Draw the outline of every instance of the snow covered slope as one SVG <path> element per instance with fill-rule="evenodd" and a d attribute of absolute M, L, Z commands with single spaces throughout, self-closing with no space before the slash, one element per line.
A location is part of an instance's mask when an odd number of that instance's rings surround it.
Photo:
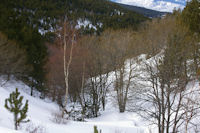
<path fill-rule="evenodd" d="M 41 128 L 39 133 L 93 133 L 93 126 L 97 124 L 97 128 L 102 130 L 102 133 L 148 133 L 148 127 L 142 126 L 143 125 L 142 121 L 138 118 L 136 114 L 132 113 L 125 113 L 121 114 L 117 112 L 119 111 L 114 109 L 112 110 L 108 110 L 101 113 L 103 114 L 99 117 L 94 119 L 90 119 L 85 122 L 78 122 L 70 121 L 66 123 L 68 124 L 57 124 L 52 121 L 53 118 L 52 113 L 54 113 L 58 111 L 59 110 L 58 106 L 54 103 L 50 102 L 47 100 L 42 100 L 36 97 L 32 97 L 28 94 L 30 88 L 20 81 L 12 80 L 7 82 L 7 83 L 0 87 L 0 133 L 28 133 L 28 131 L 26 131 L 31 129 L 32 128 L 37 127 Z M 6 98 L 8 98 L 9 94 L 13 91 L 14 91 L 16 87 L 18 88 L 21 93 L 24 97 L 24 100 L 27 99 L 29 100 L 29 105 L 28 118 L 32 121 L 30 122 L 22 125 L 21 129 L 18 132 L 14 130 L 13 117 L 13 115 L 4 108 L 4 103 Z M 2 77 L 1 79 L 0 77 L 0 82 L 1 84 L 5 82 Z"/>
<path fill-rule="evenodd" d="M 152 126 L 148 126 L 148 124 L 139 117 L 136 113 L 128 112 L 123 113 L 119 113 L 117 103 L 116 105 L 116 100 L 113 95 L 114 95 L 113 90 L 110 90 L 110 92 L 107 97 L 106 110 L 101 112 L 101 116 L 91 119 L 87 119 L 86 122 L 81 122 L 69 121 L 65 124 L 57 124 L 52 121 L 55 113 L 59 111 L 59 107 L 54 103 L 47 99 L 43 100 L 40 99 L 36 96 L 32 98 L 29 94 L 30 88 L 22 82 L 14 80 L 14 79 L 5 83 L 4 79 L 0 77 L 0 133 L 30 133 L 30 130 L 33 130 L 34 128 L 38 128 L 38 133 L 93 133 L 93 127 L 95 124 L 100 131 L 101 128 L 102 133 L 151 133 L 149 132 L 155 133 L 158 131 Z M 29 100 L 29 105 L 28 118 L 32 121 L 22 125 L 21 129 L 17 132 L 14 129 L 13 119 L 13 115 L 4 108 L 5 99 L 8 98 L 9 94 L 17 87 L 21 93 L 24 97 L 24 100 L 27 99 Z M 128 60 L 124 63 L 126 64 L 125 69 L 126 71 L 130 71 L 130 66 L 134 67 L 137 72 L 136 74 L 140 74 L 140 75 L 145 77 L 148 75 L 142 70 L 146 63 L 153 63 L 157 59 L 162 57 L 162 51 L 161 53 L 152 58 L 146 59 L 146 55 L 141 55 L 137 57 L 137 61 L 134 59 Z M 199 82 L 195 81 L 188 84 L 189 91 L 196 88 L 199 89 Z M 110 80 L 115 79 L 114 72 L 110 72 L 110 77 L 109 75 Z M 195 124 L 199 119 L 199 118 L 194 120 Z M 112 89 L 114 88 L 111 84 Z M 126 105 L 129 106 L 129 104 Z"/>
<path fill-rule="evenodd" d="M 137 6 L 142 7 L 144 7 L 148 9 L 152 9 L 154 10 L 167 12 L 171 12 L 175 9 L 180 9 L 178 8 L 183 9 L 185 7 L 187 0 L 110 0 L 112 1 L 124 4 Z"/>
<path fill-rule="evenodd" d="M 0 127 L 0 132 L 3 133 L 20 133 L 20 132 L 6 128 L 2 127 Z"/>

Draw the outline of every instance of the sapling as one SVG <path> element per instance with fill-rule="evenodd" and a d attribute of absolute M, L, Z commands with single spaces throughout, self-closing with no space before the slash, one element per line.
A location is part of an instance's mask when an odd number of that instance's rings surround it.
<path fill-rule="evenodd" d="M 14 114 L 14 122 L 15 130 L 18 130 L 18 128 L 20 124 L 21 123 L 25 123 L 30 121 L 25 119 L 28 117 L 27 116 L 28 108 L 28 100 L 26 100 L 24 107 L 23 104 L 23 96 L 20 96 L 20 91 L 19 93 L 18 88 L 16 88 L 16 90 L 10 94 L 9 98 L 5 99 L 5 108 L 10 111 L 10 112 Z"/>

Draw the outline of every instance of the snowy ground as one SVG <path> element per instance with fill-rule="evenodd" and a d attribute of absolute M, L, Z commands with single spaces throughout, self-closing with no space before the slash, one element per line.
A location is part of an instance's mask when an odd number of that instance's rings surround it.
<path fill-rule="evenodd" d="M 52 121 L 53 118 L 52 113 L 57 112 L 59 109 L 57 105 L 47 100 L 42 100 L 36 97 L 32 97 L 28 94 L 29 92 L 29 87 L 19 81 L 12 80 L 0 87 L 0 133 L 25 133 L 29 132 L 25 129 L 29 129 L 39 126 L 40 133 L 93 133 L 93 126 L 97 124 L 97 128 L 102 130 L 102 133 L 148 133 L 149 131 L 148 126 L 143 126 L 143 123 L 136 114 L 132 113 L 118 113 L 118 110 L 113 108 L 108 110 L 104 111 L 100 117 L 92 119 L 88 119 L 87 122 L 78 122 L 70 121 L 66 124 L 57 124 Z M 18 132 L 14 130 L 13 121 L 13 115 L 4 108 L 5 99 L 8 98 L 9 94 L 17 87 L 21 93 L 24 97 L 24 100 L 27 99 L 29 100 L 29 105 L 28 118 L 32 121 L 26 124 L 22 124 L 22 128 Z M 4 83 L 3 78 L 0 78 L 0 83 Z"/>
<path fill-rule="evenodd" d="M 107 97 L 106 110 L 101 112 L 101 116 L 91 119 L 86 119 L 86 122 L 67 121 L 67 124 L 57 124 L 52 121 L 55 113 L 59 111 L 59 107 L 54 103 L 47 99 L 42 100 L 37 97 L 37 92 L 35 92 L 36 96 L 35 97 L 29 96 L 30 88 L 22 82 L 14 80 L 9 81 L 5 83 L 4 78 L 0 77 L 0 133 L 28 133 L 36 127 L 37 127 L 38 131 L 33 133 L 93 133 L 93 127 L 95 124 L 100 131 L 101 128 L 102 133 L 155 133 L 158 131 L 152 126 L 150 126 L 135 113 L 127 112 L 123 113 L 119 113 L 117 104 L 113 100 L 115 100 L 113 91 L 109 91 L 109 93 Z M 32 121 L 22 125 L 21 129 L 17 132 L 14 129 L 13 119 L 13 115 L 4 108 L 5 99 L 8 98 L 10 93 L 15 90 L 16 86 L 17 87 L 25 99 L 29 100 L 29 105 L 28 118 Z M 145 55 L 138 56 L 137 59 L 141 61 L 140 64 L 136 63 L 135 59 L 131 60 L 127 60 L 126 65 L 126 71 L 130 71 L 130 66 L 136 68 L 135 71 L 143 77 L 148 75 L 143 71 L 143 66 L 147 63 L 153 64 L 155 60 L 162 57 L 162 52 L 154 57 L 147 59 Z M 192 91 L 194 89 L 199 89 L 199 82 L 195 81 L 188 84 L 188 91 Z M 112 80 L 114 77 L 114 72 L 109 73 L 109 80 Z M 197 124 L 200 119 L 200 116 L 193 121 Z M 195 97 L 200 95 L 194 94 Z M 192 95 L 194 93 L 187 93 Z M 132 65 L 129 64 L 132 63 Z M 144 83 L 147 84 L 147 82 Z"/>

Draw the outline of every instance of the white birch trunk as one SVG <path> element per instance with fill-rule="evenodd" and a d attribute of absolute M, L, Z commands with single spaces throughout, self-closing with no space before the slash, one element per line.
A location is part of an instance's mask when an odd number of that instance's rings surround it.
<path fill-rule="evenodd" d="M 67 22 L 65 20 L 64 24 L 64 28 L 63 26 L 64 30 L 64 36 L 63 41 L 64 47 L 63 51 L 64 49 L 63 53 L 64 69 L 65 86 L 66 88 L 64 89 L 66 89 L 64 102 L 62 114 L 62 118 L 64 115 L 64 113 L 66 109 L 68 96 L 69 84 L 69 68 L 72 61 L 73 50 L 74 42 L 74 30 L 72 34 L 72 39 L 70 53 L 68 62 L 66 62 L 66 54 L 67 42 L 66 38 L 67 34 L 66 36 L 67 28 L 66 30 L 67 26 Z"/>

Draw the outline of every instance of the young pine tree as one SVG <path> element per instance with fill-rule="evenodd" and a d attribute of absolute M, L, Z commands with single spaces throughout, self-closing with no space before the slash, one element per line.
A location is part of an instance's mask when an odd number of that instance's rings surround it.
<path fill-rule="evenodd" d="M 101 133 L 101 129 L 99 132 L 96 125 L 95 127 L 94 125 L 94 133 Z"/>
<path fill-rule="evenodd" d="M 26 102 L 24 106 L 22 108 L 23 102 L 22 104 L 23 98 L 23 96 L 20 96 L 20 91 L 19 93 L 18 88 L 16 88 L 16 91 L 11 93 L 8 99 L 5 100 L 5 108 L 14 114 L 14 122 L 15 130 L 18 130 L 18 128 L 20 124 L 20 123 L 24 123 L 29 121 L 30 120 L 25 120 L 27 116 L 28 106 L 28 100 L 26 100 Z"/>

